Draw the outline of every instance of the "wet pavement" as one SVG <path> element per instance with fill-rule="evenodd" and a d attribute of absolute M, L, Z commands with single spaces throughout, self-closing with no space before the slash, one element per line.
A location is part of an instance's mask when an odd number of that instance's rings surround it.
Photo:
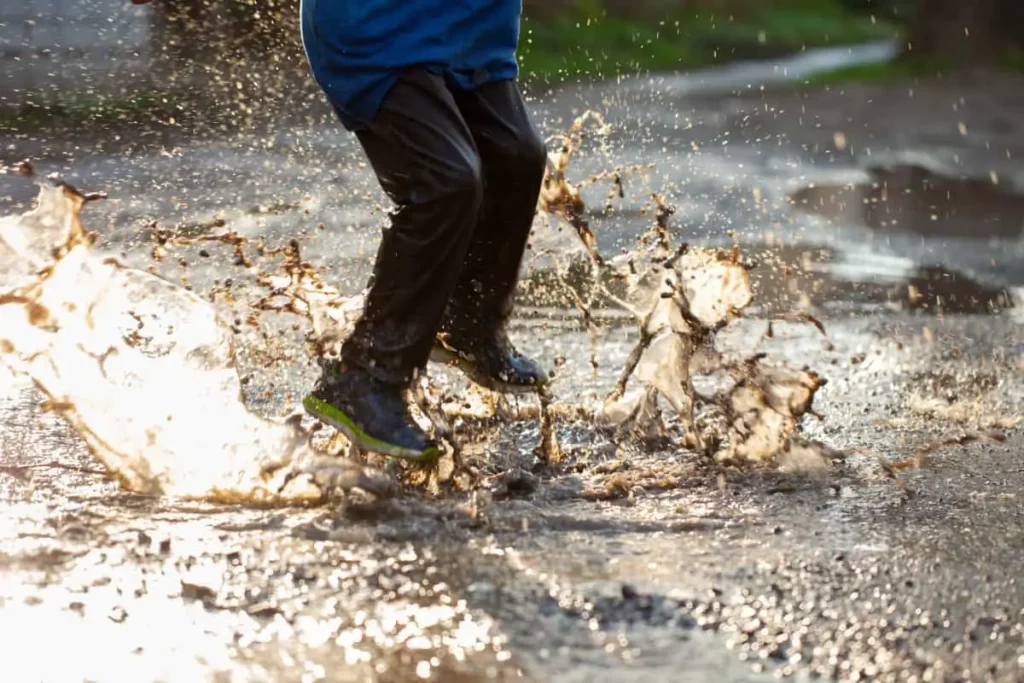
<path fill-rule="evenodd" d="M 408 491 L 396 500 L 315 508 L 259 509 L 151 500 L 118 491 L 66 424 L 37 410 L 34 391 L 19 385 L 0 391 L 0 496 L 0 613 L 11 680 L 652 681 L 867 680 L 890 681 L 1024 681 L 1024 598 L 1017 578 L 1023 544 L 1019 497 L 1023 482 L 1024 352 L 1020 295 L 1024 282 L 1024 209 L 1015 190 L 1024 182 L 1024 88 L 1008 77 L 977 74 L 951 82 L 849 86 L 813 91 L 759 88 L 778 64 L 729 71 L 724 77 L 658 78 L 568 88 L 533 103 L 547 133 L 556 133 L 585 108 L 598 109 L 614 127 L 605 149 L 580 157 L 576 177 L 614 165 L 655 162 L 654 171 L 625 177 L 625 198 L 601 214 L 608 185 L 587 190 L 599 242 L 606 251 L 627 244 L 652 218 L 641 212 L 650 191 L 666 192 L 677 211 L 672 225 L 690 243 L 723 245 L 735 238 L 755 261 L 758 309 L 719 338 L 725 350 L 746 354 L 759 347 L 781 361 L 812 367 L 829 380 L 814 405 L 824 420 L 807 419 L 806 434 L 845 454 L 842 463 L 821 471 L 712 470 L 692 453 L 615 446 L 589 426 L 564 423 L 560 434 L 569 456 L 559 469 L 507 479 L 470 499 Z M 183 133 L 150 145 L 128 140 L 122 153 L 92 154 L 88 139 L 56 143 L 48 158 L 32 140 L 3 140 L 11 159 L 33 154 L 41 171 L 60 170 L 86 189 L 107 191 L 113 199 L 87 208 L 86 218 L 106 246 L 137 265 L 151 266 L 148 224 L 229 228 L 275 241 L 298 233 L 315 234 L 305 257 L 336 263 L 336 278 L 349 292 L 363 285 L 383 202 L 352 140 L 335 127 L 312 126 L 192 141 Z M 608 316 L 594 378 L 587 337 L 569 310 L 526 294 L 514 336 L 550 365 L 564 357 L 555 391 L 561 398 L 606 394 L 638 335 L 629 325 Z M 465 434 L 467 456 L 480 461 L 528 462 L 538 434 L 533 420 L 512 420 Z M 303 390 L 316 368 L 299 360 L 264 370 L 243 354 L 241 371 L 276 387 L 264 410 L 289 410 L 280 397 Z M 187 272 L 169 258 L 158 268 L 203 290 L 231 273 L 230 265 L 194 256 Z M 766 318 L 793 310 L 809 310 L 824 323 L 826 340 L 812 326 L 777 323 L 768 339 Z M 937 447 L 916 468 L 886 469 L 929 446 L 970 434 L 978 441 Z M 32 195 L 0 175 L 5 210 Z M 59 655 L 39 656 L 42 642 L 60 643 Z"/>

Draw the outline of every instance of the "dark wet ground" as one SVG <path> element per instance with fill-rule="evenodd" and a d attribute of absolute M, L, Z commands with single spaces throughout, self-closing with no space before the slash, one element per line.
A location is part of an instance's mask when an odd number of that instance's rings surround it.
<path fill-rule="evenodd" d="M 434 503 L 412 494 L 374 508 L 263 511 L 153 502 L 120 493 L 99 475 L 67 468 L 95 466 L 73 435 L 55 421 L 37 422 L 23 396 L 5 404 L 3 584 L 5 632 L 26 654 L 16 665 L 44 668 L 17 680 L 118 680 L 127 666 L 135 680 L 196 680 L 229 669 L 233 680 L 318 680 L 416 680 L 429 662 L 432 680 L 746 681 L 791 671 L 854 680 L 1006 680 L 1019 680 L 1024 659 L 1017 567 L 1021 545 L 1018 492 L 1022 483 L 1019 430 L 1006 441 L 944 448 L 902 477 L 911 497 L 885 477 L 875 458 L 910 458 L 921 443 L 1019 421 L 1024 404 L 1019 327 L 1006 317 L 925 319 L 894 314 L 828 322 L 834 349 L 826 352 L 819 336 L 795 326 L 782 330 L 765 348 L 783 358 L 811 361 L 829 380 L 818 407 L 827 419 L 809 434 L 850 453 L 845 467 L 818 474 L 738 473 L 721 489 L 712 474 L 691 473 L 666 492 L 634 490 L 602 502 L 579 500 L 592 467 L 624 459 L 623 475 L 686 465 L 688 455 L 594 452 L 572 471 L 473 505 Z M 58 661 L 35 658 L 32 644 L 57 632 L 76 645 Z M 523 345 L 551 361 L 552 352 L 587 348 L 579 333 Z M 627 350 L 625 330 L 602 349 L 610 361 Z M 567 363 L 573 387 L 587 386 L 585 362 Z M 509 438 L 492 433 L 468 448 L 479 455 Z M 754 336 L 748 328 L 727 343 L 738 348 Z M 527 428 L 517 437 L 528 447 L 535 435 Z"/>
<path fill-rule="evenodd" d="M 762 347 L 782 360 L 812 366 L 829 380 L 815 404 L 826 420 L 807 424 L 808 435 L 847 453 L 845 465 L 821 473 L 734 472 L 721 481 L 687 453 L 616 452 L 590 429 L 566 426 L 561 436 L 572 457 L 563 469 L 468 499 L 436 501 L 415 492 L 377 506 L 257 510 L 151 501 L 117 492 L 69 429 L 51 416 L 39 415 L 27 388 L 1 392 L 0 471 L 0 609 L 9 680 L 654 681 L 757 681 L 777 678 L 900 681 L 1024 681 L 1024 597 L 1019 584 L 1024 396 L 1024 342 L 1018 295 L 1024 281 L 1020 198 L 1008 192 L 1024 180 L 1024 95 L 1019 82 L 982 74 L 952 83 L 845 87 L 842 92 L 758 91 L 756 68 L 748 90 L 731 74 L 723 92 L 676 79 L 581 87 L 535 104 L 550 133 L 560 129 L 576 109 L 594 107 L 624 127 L 611 138 L 611 162 L 658 161 L 649 177 L 627 180 L 627 199 L 595 227 L 606 250 L 625 243 L 651 218 L 638 213 L 648 190 L 667 190 L 677 208 L 674 225 L 694 243 L 728 244 L 730 228 L 754 260 L 760 310 L 721 340 L 728 350 L 751 350 L 765 331 L 763 316 L 809 306 L 829 331 L 828 343 L 810 326 L 778 325 Z M 338 276 L 351 288 L 361 285 L 375 243 L 378 195 L 352 141 L 333 128 L 282 131 L 273 139 L 172 140 L 162 152 L 95 155 L 66 146 L 70 161 L 41 161 L 116 199 L 88 214 L 107 244 L 148 266 L 145 223 L 207 225 L 217 214 L 242 233 L 286 236 L 328 222 L 308 256 L 339 261 Z M 547 362 L 566 357 L 556 389 L 561 396 L 603 395 L 636 338 L 631 328 L 615 326 L 603 338 L 597 382 L 591 378 L 587 337 L 562 311 L 527 298 L 515 336 Z M 471 457 L 501 459 L 533 447 L 537 429 L 529 420 L 481 432 L 466 445 Z M 877 462 L 908 459 L 923 445 L 990 431 L 1006 438 L 940 448 L 894 482 Z M 315 370 L 300 363 L 264 375 L 299 392 Z M 11 157 L 37 152 L 28 141 L 7 140 Z M 606 158 L 581 157 L 578 174 L 606 167 Z M 594 477 L 615 462 L 622 478 Z M 599 480 L 609 495 L 582 497 Z M 191 280 L 202 288 L 211 276 L 200 269 Z M 600 208 L 607 186 L 587 196 Z M 40 643 L 61 643 L 42 656 Z M 171 258 L 164 272 L 180 274 Z"/>

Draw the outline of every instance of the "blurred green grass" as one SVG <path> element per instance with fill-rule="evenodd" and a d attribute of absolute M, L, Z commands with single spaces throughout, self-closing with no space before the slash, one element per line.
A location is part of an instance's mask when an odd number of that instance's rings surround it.
<path fill-rule="evenodd" d="M 683 70 L 746 58 L 769 57 L 815 47 L 891 39 L 900 36 L 897 26 L 869 15 L 851 12 L 838 0 L 780 0 L 756 5 L 738 14 L 684 13 L 655 20 L 632 20 L 608 17 L 605 13 L 582 8 L 542 20 L 527 18 L 523 25 L 519 54 L 523 79 L 555 82 L 578 78 L 604 78 L 641 71 Z"/>
<path fill-rule="evenodd" d="M 802 82 L 802 86 L 811 88 L 850 82 L 875 82 L 880 83 L 917 80 L 923 78 L 940 77 L 954 68 L 951 62 L 936 58 L 920 59 L 902 58 L 893 61 L 844 67 L 815 75 Z"/>

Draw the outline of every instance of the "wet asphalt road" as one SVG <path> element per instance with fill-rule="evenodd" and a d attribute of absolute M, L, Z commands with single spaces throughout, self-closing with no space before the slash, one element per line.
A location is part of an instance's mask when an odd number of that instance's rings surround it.
<path fill-rule="evenodd" d="M 623 126 L 612 138 L 613 163 L 658 159 L 657 174 L 627 184 L 629 195 L 598 236 L 609 250 L 650 220 L 636 211 L 650 189 L 668 189 L 678 209 L 675 225 L 695 243 L 727 243 L 730 228 L 750 251 L 767 247 L 801 272 L 795 280 L 764 274 L 758 298 L 765 312 L 809 302 L 830 333 L 828 346 L 812 328 L 780 325 L 762 347 L 781 359 L 812 366 L 829 380 L 816 405 L 826 420 L 806 424 L 807 434 L 847 453 L 844 465 L 819 474 L 733 473 L 722 483 L 683 453 L 612 453 L 590 429 L 566 426 L 562 440 L 576 454 L 565 469 L 477 501 L 434 499 L 412 493 L 382 505 L 303 510 L 251 510 L 145 500 L 116 491 L 64 424 L 35 410 L 32 391 L 16 387 L 0 394 L 0 496 L 0 596 L 6 670 L 14 681 L 216 680 L 447 681 L 756 681 L 776 678 L 899 681 L 1024 681 L 1024 600 L 1017 578 L 1023 552 L 1020 511 L 1024 359 L 1021 308 L 989 314 L 1024 283 L 1021 241 L 1004 224 L 1024 221 L 1008 199 L 998 221 L 979 220 L 969 193 L 951 211 L 926 205 L 925 221 L 948 228 L 937 238 L 910 229 L 921 206 L 892 202 L 898 228 L 835 204 L 827 192 L 799 210 L 783 200 L 786 191 L 864 181 L 865 168 L 879 161 L 923 164 L 940 178 L 996 176 L 1004 189 L 1024 180 L 1024 90 L 990 75 L 955 84 L 864 86 L 811 94 L 708 87 L 696 90 L 672 80 L 574 89 L 536 104 L 551 133 L 582 107 L 595 107 Z M 94 224 L 111 247 L 148 266 L 138 228 L 155 217 L 168 224 L 202 223 L 218 213 L 243 233 L 282 236 L 329 221 L 309 257 L 340 260 L 339 279 L 361 286 L 380 214 L 367 209 L 380 198 L 350 141 L 334 128 L 283 131 L 271 141 L 230 139 L 123 157 L 74 152 L 65 172 L 88 189 L 106 189 L 116 201 L 96 208 Z M 615 327 L 604 337 L 598 381 L 588 374 L 586 336 L 558 310 L 525 308 L 515 332 L 523 347 L 548 362 L 565 355 L 558 392 L 563 396 L 605 392 L 636 336 L 628 327 Z M 579 492 L 598 480 L 594 468 L 618 460 L 625 473 L 687 472 L 665 491 L 641 489 L 600 501 L 582 499 Z M 537 433 L 529 421 L 467 435 L 474 457 L 500 459 L 530 450 Z M 1007 438 L 940 448 L 896 485 L 877 462 L 911 457 L 920 445 L 991 430 Z M 765 329 L 756 312 L 721 341 L 730 351 L 749 350 Z M 301 391 L 313 369 L 277 368 L 273 379 Z M 580 173 L 608 165 L 594 154 L 581 158 Z M 33 151 L 31 141 L 8 140 L 8 153 Z"/>
<path fill-rule="evenodd" d="M 1020 360 L 992 358 L 991 347 L 1020 348 L 1018 325 L 1007 318 L 922 318 L 894 315 L 828 322 L 834 350 L 826 353 L 819 337 L 794 327 L 765 348 L 785 358 L 812 358 L 830 381 L 818 406 L 827 419 L 808 433 L 850 453 L 845 466 L 814 475 L 754 473 L 729 478 L 723 491 L 712 476 L 694 473 L 666 492 L 634 490 L 630 496 L 597 503 L 576 495 L 608 454 L 485 505 L 474 516 L 463 502 L 432 501 L 413 495 L 371 508 L 263 511 L 161 503 L 119 493 L 98 474 L 65 469 L 95 465 L 60 423 L 33 418 L 27 395 L 5 404 L 3 625 L 20 680 L 120 680 L 127 670 L 133 680 L 365 680 L 442 680 L 757 681 L 785 674 L 841 680 L 1020 680 L 1024 651 L 1017 569 L 1021 546 L 1019 438 L 943 449 L 903 477 L 912 497 L 886 478 L 875 459 L 910 457 L 917 446 L 977 428 L 993 418 L 1019 419 L 1023 402 Z M 490 430 L 471 440 L 470 453 L 481 454 L 515 439 L 528 448 L 534 435 L 528 422 L 512 437 Z M 634 471 L 685 466 L 687 455 L 625 453 Z M 523 345 L 550 360 L 552 351 L 586 347 L 583 335 L 568 334 Z M 41 660 L 32 645 L 57 633 L 63 657 Z M 604 347 L 609 363 L 629 345 L 625 329 Z M 987 341 L 962 345 L 981 328 Z M 585 374 L 585 365 L 569 363 L 565 373 Z M 725 343 L 739 349 L 752 330 Z M 565 444 L 587 442 L 569 431 Z M 943 392 L 955 378 L 955 398 Z"/>

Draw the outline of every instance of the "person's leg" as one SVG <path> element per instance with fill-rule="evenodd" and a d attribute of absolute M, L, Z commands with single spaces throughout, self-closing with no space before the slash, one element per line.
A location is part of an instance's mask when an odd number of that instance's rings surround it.
<path fill-rule="evenodd" d="M 543 139 L 530 117 L 517 85 L 512 80 L 486 84 L 475 90 L 453 90 L 453 96 L 471 132 L 482 161 L 484 184 L 484 197 L 467 256 L 442 324 L 442 338 L 450 350 L 470 358 L 473 365 L 460 363 L 477 382 L 502 390 L 531 389 L 547 379 L 539 366 L 516 352 L 505 336 L 504 326 L 511 312 L 520 266 L 535 213 L 547 156 Z M 442 352 L 434 356 L 439 360 L 458 359 Z"/>
<path fill-rule="evenodd" d="M 481 158 L 484 183 L 483 201 L 464 266 L 453 294 L 444 325 L 445 332 L 471 332 L 486 335 L 501 327 L 510 315 L 520 266 L 535 214 L 547 157 L 544 141 L 530 117 L 515 81 L 502 81 L 484 85 L 474 90 L 453 90 L 452 94 L 468 126 Z"/>
<path fill-rule="evenodd" d="M 425 365 L 450 296 L 455 287 L 476 223 L 482 196 L 481 162 L 469 129 L 442 79 L 417 69 L 404 76 L 392 89 L 372 125 L 356 133 L 386 194 L 396 204 L 380 244 L 363 314 L 342 349 L 340 367 L 328 370 L 312 394 L 304 402 L 308 411 L 337 427 L 368 449 L 406 457 L 418 457 L 434 447 L 408 416 L 403 390 Z"/>

